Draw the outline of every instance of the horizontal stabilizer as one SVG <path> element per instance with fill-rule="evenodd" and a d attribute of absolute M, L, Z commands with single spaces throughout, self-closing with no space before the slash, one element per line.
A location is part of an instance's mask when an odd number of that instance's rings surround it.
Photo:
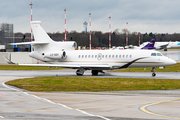
<path fill-rule="evenodd" d="M 33 42 L 28 42 L 16 43 L 10 43 L 10 45 L 23 45 L 28 44 L 35 45 L 48 44 L 50 42 L 46 42 L 42 41 L 44 42 L 38 41 L 31 41 Z"/>

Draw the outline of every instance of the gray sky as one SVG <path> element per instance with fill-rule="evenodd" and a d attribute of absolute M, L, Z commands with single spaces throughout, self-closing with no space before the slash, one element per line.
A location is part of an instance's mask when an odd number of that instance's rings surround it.
<path fill-rule="evenodd" d="M 46 32 L 64 32 L 64 8 L 66 8 L 67 12 L 66 16 L 67 20 L 67 31 L 77 30 L 75 31 L 80 32 L 84 31 L 83 22 L 85 21 L 89 22 L 89 11 L 91 14 L 92 28 L 91 26 L 92 31 L 96 31 L 109 32 L 109 16 L 111 16 L 111 31 L 115 30 L 118 27 L 120 31 L 127 27 L 125 22 L 128 22 L 128 29 L 131 32 L 137 31 L 135 32 L 148 33 L 152 32 L 155 33 L 180 33 L 180 0 L 1 0 L 0 9 L 1 7 L 0 18 L 0 23 L 10 23 L 14 24 L 14 31 L 17 32 L 24 32 L 22 33 L 30 32 L 30 14 L 31 12 L 29 4 L 33 1 L 33 20 L 42 21 L 42 25 Z"/>

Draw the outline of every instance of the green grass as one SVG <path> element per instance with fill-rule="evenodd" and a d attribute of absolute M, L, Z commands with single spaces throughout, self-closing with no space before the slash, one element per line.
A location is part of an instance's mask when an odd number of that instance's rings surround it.
<path fill-rule="evenodd" d="M 31 66 L 26 66 L 10 65 L 0 65 L 0 70 L 53 70 L 63 69 L 65 68 L 60 68 L 58 67 L 59 68 L 53 67 L 50 68 L 48 67 Z M 180 72 L 180 63 L 178 63 L 172 66 L 169 66 L 164 69 L 162 69 L 156 68 L 156 71 L 154 72 Z M 151 70 L 151 68 L 146 68 L 148 69 L 142 68 L 126 68 L 128 69 L 113 70 L 111 71 L 114 72 L 150 72 Z"/>
<path fill-rule="evenodd" d="M 38 77 L 36 78 L 32 78 L 20 79 L 7 82 L 6 83 L 6 84 L 14 86 L 31 91 L 35 91 L 39 92 L 44 91 L 90 91 L 118 91 L 137 90 L 160 90 L 162 89 L 162 85 L 164 85 L 164 89 L 169 90 L 176 89 L 180 89 L 180 79 L 175 80 L 167 79 L 166 80 L 162 79 L 145 79 L 125 78 L 96 78 L 76 77 Z"/>
<path fill-rule="evenodd" d="M 177 64 L 170 66 L 168 66 L 163 69 L 159 69 L 159 68 L 160 67 L 156 68 L 155 72 L 180 72 L 180 63 L 177 63 Z M 127 69 L 113 70 L 111 71 L 114 72 L 150 72 L 152 68 L 145 68 L 147 69 L 143 68 L 127 68 Z"/>
<path fill-rule="evenodd" d="M 46 67 L 32 66 L 26 66 L 12 65 L 0 65 L 0 70 L 53 70 L 64 69 L 59 67 L 58 68 L 54 67 L 48 68 L 50 67 Z"/>

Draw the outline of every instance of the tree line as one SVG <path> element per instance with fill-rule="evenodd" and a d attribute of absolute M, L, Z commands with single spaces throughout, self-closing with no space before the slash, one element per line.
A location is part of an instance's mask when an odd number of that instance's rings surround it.
<path fill-rule="evenodd" d="M 152 38 L 156 38 L 156 41 L 180 41 L 180 33 L 175 33 L 171 34 L 165 33 L 155 33 L 149 32 L 151 33 L 146 33 L 132 32 L 128 32 L 128 45 L 134 45 L 138 46 L 139 42 L 139 34 L 140 36 L 140 43 L 147 42 L 149 42 Z M 109 33 L 103 33 L 100 31 L 92 31 L 91 38 L 92 47 L 109 47 Z M 80 46 L 84 46 L 88 47 L 89 45 L 89 33 L 82 32 L 70 31 L 72 32 L 67 32 L 67 40 L 70 41 L 76 41 L 79 47 Z M 123 29 L 122 32 L 119 32 L 119 29 L 115 29 L 112 33 L 111 31 L 111 46 L 125 46 L 126 42 L 126 29 Z M 31 35 L 30 33 L 26 33 L 24 34 L 19 32 L 14 34 L 15 40 L 15 42 L 26 42 L 30 41 L 30 37 Z M 56 41 L 60 41 L 64 40 L 64 33 L 57 32 L 55 33 L 48 33 L 48 34 L 52 39 Z M 23 37 L 22 38 L 22 39 L 19 38 Z"/>

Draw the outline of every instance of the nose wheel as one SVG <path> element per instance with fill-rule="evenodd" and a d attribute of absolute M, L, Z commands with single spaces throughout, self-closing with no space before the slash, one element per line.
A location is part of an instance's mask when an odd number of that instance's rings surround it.
<path fill-rule="evenodd" d="M 155 77 L 156 75 L 156 73 L 152 73 L 152 76 Z"/>

